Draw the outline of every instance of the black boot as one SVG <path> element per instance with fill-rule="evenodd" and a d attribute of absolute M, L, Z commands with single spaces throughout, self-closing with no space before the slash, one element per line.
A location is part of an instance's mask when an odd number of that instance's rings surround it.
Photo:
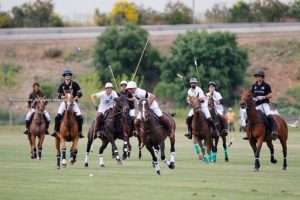
<path fill-rule="evenodd" d="M 26 120 L 26 131 L 25 129 L 24 134 L 28 135 L 29 133 L 30 121 Z"/>
<path fill-rule="evenodd" d="M 49 131 L 48 130 L 50 122 L 51 121 L 46 120 L 46 125 L 45 129 L 46 127 L 45 134 L 48 135 L 49 135 Z"/>
<path fill-rule="evenodd" d="M 79 138 L 84 138 L 84 136 L 82 134 L 82 129 L 83 121 L 83 117 L 81 116 L 76 116 L 76 118 L 78 125 Z"/>
<path fill-rule="evenodd" d="M 104 115 L 102 113 L 98 113 L 95 121 L 95 131 L 98 138 L 101 138 L 102 135 L 104 131 L 103 132 L 104 119 Z"/>
<path fill-rule="evenodd" d="M 187 117 L 186 120 L 187 127 L 188 129 L 188 134 L 187 132 L 184 136 L 188 138 L 188 139 L 192 139 L 192 115 L 191 117 Z"/>
<path fill-rule="evenodd" d="M 57 116 L 55 118 L 54 132 L 51 134 L 51 136 L 56 137 L 58 132 L 59 132 L 60 124 L 61 124 L 62 116 L 61 114 L 57 114 Z"/>
<path fill-rule="evenodd" d="M 267 117 L 271 132 L 272 139 L 274 140 L 276 139 L 278 135 L 277 130 L 276 123 L 273 118 L 273 117 L 269 115 L 268 117 Z"/>

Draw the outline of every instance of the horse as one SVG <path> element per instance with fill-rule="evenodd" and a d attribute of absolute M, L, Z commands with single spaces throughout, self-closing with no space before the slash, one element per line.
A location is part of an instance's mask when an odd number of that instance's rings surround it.
<path fill-rule="evenodd" d="M 217 126 L 216 126 L 218 133 L 219 134 L 213 134 L 213 142 L 214 142 L 212 147 L 212 161 L 215 162 L 216 162 L 217 149 L 218 145 L 219 137 L 221 137 L 222 138 L 223 146 L 225 161 L 228 162 L 229 160 L 228 154 L 227 147 L 226 137 L 228 133 L 223 130 L 227 129 L 226 125 L 227 123 L 225 117 L 219 115 L 216 110 L 214 100 L 212 96 L 211 94 L 208 99 L 208 104 L 209 110 L 211 114 L 212 120 L 215 122 L 217 122 Z"/>
<path fill-rule="evenodd" d="M 274 149 L 271 136 L 270 131 L 267 126 L 264 114 L 260 111 L 256 110 L 256 107 L 252 92 L 250 91 L 244 91 L 241 96 L 240 104 L 241 108 L 246 108 L 247 116 L 247 126 L 246 130 L 249 141 L 250 144 L 254 153 L 255 158 L 254 167 L 255 171 L 259 171 L 260 167 L 260 153 L 263 142 L 266 142 L 271 154 L 270 159 L 271 164 L 272 163 L 276 165 L 277 161 L 274 156 Z M 281 116 L 277 115 L 272 115 L 273 118 L 276 124 L 277 129 L 278 133 L 278 138 L 281 144 L 283 153 L 283 170 L 287 170 L 287 147 L 288 131 L 287 124 Z"/>
<path fill-rule="evenodd" d="M 203 161 L 207 163 L 208 163 L 213 160 L 212 159 L 212 155 L 213 143 L 212 144 L 213 132 L 214 132 L 210 126 L 204 114 L 201 110 L 201 108 L 203 101 L 202 101 L 197 97 L 191 97 L 190 95 L 189 100 L 193 109 L 194 113 L 192 120 L 192 133 L 195 153 L 199 156 L 199 160 L 201 157 L 200 150 L 201 148 L 201 152 L 203 156 Z M 205 148 L 204 146 L 206 146 L 206 150 Z"/>
<path fill-rule="evenodd" d="M 160 125 L 159 120 L 155 113 L 151 110 L 147 99 L 140 99 L 138 105 L 138 109 L 141 117 L 140 122 L 141 127 L 140 128 L 140 134 L 142 145 L 141 149 L 145 145 L 147 149 L 150 153 L 152 157 L 152 165 L 155 169 L 157 175 L 160 175 L 160 167 L 159 162 L 157 157 L 159 150 L 161 154 L 161 160 L 166 163 L 169 169 L 175 169 L 175 135 L 176 125 L 174 120 L 170 114 L 162 113 L 167 116 L 171 125 L 172 129 L 168 130 Z M 166 160 L 165 151 L 165 141 L 168 136 L 170 140 L 170 161 Z"/>
<path fill-rule="evenodd" d="M 87 167 L 89 166 L 89 155 L 93 141 L 98 137 L 96 131 L 100 129 L 100 139 L 102 140 L 102 144 L 99 150 L 99 166 L 104 167 L 103 153 L 109 143 L 111 143 L 112 147 L 113 156 L 116 160 L 118 164 L 122 164 L 115 141 L 116 139 L 120 139 L 124 141 L 124 148 L 123 146 L 124 153 L 122 154 L 127 154 L 128 147 L 126 141 L 128 141 L 128 130 L 127 117 L 127 113 L 129 113 L 129 108 L 128 103 L 126 98 L 122 96 L 114 99 L 115 103 L 114 107 L 108 110 L 105 114 L 105 118 L 102 120 L 99 119 L 100 116 L 97 116 L 97 119 L 93 121 L 89 129 L 88 134 L 88 138 L 84 166 Z M 105 121 L 102 125 L 98 123 L 101 121 Z"/>
<path fill-rule="evenodd" d="M 70 162 L 72 165 L 76 162 L 76 158 L 78 150 L 79 134 L 78 136 L 79 129 L 78 131 L 78 126 L 75 114 L 73 110 L 74 103 L 74 99 L 71 93 L 67 92 L 64 98 L 65 107 L 66 107 L 61 124 L 60 123 L 60 128 L 59 132 L 56 137 L 57 162 L 57 168 L 60 169 L 61 163 L 63 167 L 67 167 L 66 154 L 66 142 L 72 142 L 71 148 L 70 151 Z"/>
<path fill-rule="evenodd" d="M 44 112 L 46 105 L 46 101 L 42 98 L 40 98 L 34 101 L 36 101 L 36 109 L 32 117 L 32 121 L 30 125 L 29 130 L 28 138 L 31 148 L 31 159 L 37 159 L 41 160 L 42 156 L 42 148 L 46 132 L 46 120 L 44 116 Z M 38 143 L 36 147 L 36 139 L 38 136 Z"/>

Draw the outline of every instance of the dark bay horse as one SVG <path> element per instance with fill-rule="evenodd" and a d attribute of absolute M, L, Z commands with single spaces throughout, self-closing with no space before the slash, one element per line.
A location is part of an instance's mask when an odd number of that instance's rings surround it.
<path fill-rule="evenodd" d="M 157 174 L 160 175 L 160 167 L 159 162 L 157 157 L 160 150 L 161 156 L 161 160 L 167 164 L 170 169 L 175 169 L 175 135 L 176 125 L 174 120 L 170 114 L 162 113 L 167 116 L 171 124 L 172 130 L 168 130 L 160 125 L 158 117 L 154 113 L 150 108 L 147 98 L 139 100 L 138 109 L 141 115 L 141 123 L 140 134 L 142 145 L 145 145 L 147 149 L 150 153 L 152 157 L 152 164 Z M 165 151 L 165 141 L 168 136 L 170 140 L 170 161 L 166 160 Z"/>
<path fill-rule="evenodd" d="M 60 127 L 60 130 L 56 137 L 57 162 L 57 168 L 60 169 L 61 163 L 63 167 L 66 167 L 67 163 L 66 158 L 66 142 L 72 142 L 72 145 L 70 151 L 70 163 L 73 164 L 76 162 L 76 158 L 78 150 L 78 144 L 79 138 L 78 131 L 78 126 L 75 114 L 73 110 L 74 103 L 74 99 L 71 93 L 66 93 L 64 100 L 65 105 L 66 107 Z"/>
<path fill-rule="evenodd" d="M 253 99 L 253 95 L 251 91 L 244 91 L 241 96 L 240 104 L 242 108 L 246 108 L 247 116 L 248 121 L 246 130 L 249 141 L 254 153 L 255 159 L 255 171 L 259 171 L 260 167 L 260 152 L 263 142 L 266 142 L 271 154 L 270 160 L 272 164 L 278 163 L 274 156 L 274 149 L 272 141 L 271 135 L 266 124 L 265 115 L 260 111 L 256 110 L 255 102 Z M 285 121 L 281 116 L 277 115 L 272 115 L 273 118 L 276 123 L 277 130 L 278 134 L 278 138 L 282 146 L 283 156 L 283 170 L 287 170 L 287 148 L 288 130 L 287 125 Z"/>
<path fill-rule="evenodd" d="M 213 121 L 216 122 L 216 126 L 218 133 L 219 134 L 213 134 L 213 142 L 214 142 L 212 150 L 212 161 L 215 162 L 216 162 L 217 156 L 216 158 L 219 138 L 220 137 L 222 138 L 225 161 L 227 162 L 229 161 L 227 145 L 226 138 L 226 136 L 229 134 L 223 130 L 225 130 L 227 129 L 227 125 L 226 127 L 227 122 L 225 118 L 225 117 L 219 115 L 216 110 L 214 100 L 211 94 L 208 98 L 208 105 L 211 116 Z"/>
<path fill-rule="evenodd" d="M 116 139 L 124 140 L 124 154 L 128 154 L 128 147 L 125 142 L 128 141 L 128 130 L 129 132 L 127 121 L 127 114 L 129 113 L 129 109 L 128 102 L 126 98 L 121 96 L 115 99 L 114 98 L 115 104 L 113 108 L 108 110 L 105 116 L 104 120 L 97 119 L 93 121 L 91 126 L 89 129 L 88 134 L 87 149 L 86 147 L 85 167 L 88 167 L 89 159 L 89 155 L 93 141 L 97 138 L 97 130 L 101 129 L 100 139 L 102 140 L 102 144 L 99 150 L 99 166 L 104 167 L 103 153 L 109 143 L 112 145 L 113 156 L 116 160 L 118 164 L 122 164 L 122 162 L 119 155 L 118 150 L 116 143 L 115 144 Z M 104 124 L 99 124 L 100 120 L 104 122 Z"/>
<path fill-rule="evenodd" d="M 191 97 L 190 95 L 189 100 L 193 109 L 194 113 L 192 121 L 192 133 L 195 153 L 200 157 L 201 157 L 199 146 L 200 146 L 202 155 L 203 155 L 203 161 L 207 163 L 209 163 L 212 159 L 212 151 L 213 145 L 212 141 L 213 131 L 208 122 L 204 114 L 201 110 L 201 107 L 203 102 L 197 97 Z M 206 146 L 206 148 L 203 147 Z"/>
<path fill-rule="evenodd" d="M 32 117 L 32 121 L 29 128 L 29 132 L 28 137 L 31 148 L 31 159 L 37 159 L 41 160 L 42 154 L 42 147 L 44 140 L 46 132 L 46 120 L 44 116 L 44 112 L 46 104 L 45 100 L 42 98 L 40 98 L 34 101 L 36 101 L 36 110 L 33 115 Z M 38 143 L 36 147 L 36 144 L 36 138 L 38 138 Z"/>

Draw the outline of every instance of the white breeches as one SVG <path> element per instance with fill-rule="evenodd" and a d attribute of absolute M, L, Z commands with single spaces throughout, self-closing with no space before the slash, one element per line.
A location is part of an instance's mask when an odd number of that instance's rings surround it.
<path fill-rule="evenodd" d="M 264 103 L 256 107 L 257 110 L 260 110 L 268 116 L 272 114 L 271 111 L 270 107 L 268 103 Z"/>
<path fill-rule="evenodd" d="M 159 117 L 161 117 L 163 114 L 160 108 L 159 107 L 158 103 L 156 102 L 158 101 L 153 101 L 153 102 L 150 107 L 151 110 Z M 142 116 L 141 112 L 138 112 L 137 119 L 141 119 L 141 114 Z"/>
<path fill-rule="evenodd" d="M 206 118 L 206 119 L 211 118 L 211 115 L 208 108 L 207 102 L 205 102 L 201 104 L 201 110 L 204 114 Z M 188 117 L 190 117 L 194 115 L 194 113 L 193 109 L 190 109 L 189 114 L 188 112 Z"/>
<path fill-rule="evenodd" d="M 135 115 L 135 109 L 131 109 L 129 112 L 129 116 L 131 117 L 135 117 L 136 113 Z"/>
<path fill-rule="evenodd" d="M 97 112 L 100 113 L 104 114 L 105 112 L 111 108 L 113 107 L 111 106 L 107 107 L 107 106 L 100 105 L 98 108 Z"/>
<path fill-rule="evenodd" d="M 27 112 L 25 119 L 27 121 L 29 121 L 32 115 L 35 111 L 34 107 L 33 109 L 32 107 L 31 110 Z M 49 112 L 45 110 L 44 113 L 45 117 L 46 117 L 48 122 L 52 121 L 51 120 L 51 118 Z"/>
<path fill-rule="evenodd" d="M 77 102 L 74 102 L 73 109 L 73 110 L 76 114 L 76 116 L 80 116 L 81 114 L 81 110 L 80 112 L 79 106 Z M 61 103 L 58 110 L 58 114 L 62 115 L 66 108 L 65 102 L 61 102 Z"/>

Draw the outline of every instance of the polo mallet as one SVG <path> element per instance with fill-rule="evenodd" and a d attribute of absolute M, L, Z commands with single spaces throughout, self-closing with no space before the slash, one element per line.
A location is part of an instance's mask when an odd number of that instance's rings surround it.
<path fill-rule="evenodd" d="M 114 82 L 116 86 L 116 88 L 119 92 L 120 90 L 119 89 L 119 85 L 118 85 L 115 77 L 112 69 L 111 65 L 108 66 L 112 76 Z"/>
<path fill-rule="evenodd" d="M 133 81 L 134 80 L 139 68 L 141 62 L 144 55 L 144 54 L 149 42 L 149 38 L 148 38 L 145 45 L 140 57 L 137 65 L 133 75 L 132 74 L 131 81 Z"/>

